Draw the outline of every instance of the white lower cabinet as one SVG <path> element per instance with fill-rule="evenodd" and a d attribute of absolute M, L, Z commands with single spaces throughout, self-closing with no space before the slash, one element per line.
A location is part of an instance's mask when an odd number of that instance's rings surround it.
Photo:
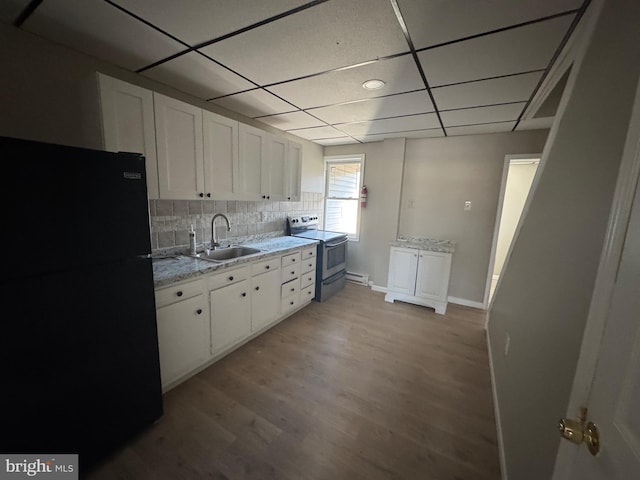
<path fill-rule="evenodd" d="M 209 325 L 208 303 L 203 291 L 203 280 L 167 287 L 156 292 L 158 339 L 159 345 L 161 378 L 163 389 L 165 389 L 205 362 L 210 358 Z"/>
<path fill-rule="evenodd" d="M 217 288 L 210 291 L 209 295 L 211 325 L 211 353 L 215 356 L 247 337 L 251 332 L 251 307 L 250 284 L 248 277 L 249 267 L 244 267 L 240 269 L 225 272 L 214 275 L 208 279 L 208 286 Z"/>
<path fill-rule="evenodd" d="M 168 390 L 231 351 L 308 303 L 313 299 L 315 291 L 315 247 L 283 256 L 276 255 L 238 267 L 222 270 L 190 282 L 184 282 L 155 290 L 162 383 L 163 391 Z"/>
<path fill-rule="evenodd" d="M 446 313 L 452 253 L 440 252 L 411 248 L 391 247 L 387 287 L 386 302 L 392 302 L 398 300 L 434 308 L 437 314 Z"/>
<path fill-rule="evenodd" d="M 256 269 L 259 273 L 252 276 L 251 283 L 251 332 L 257 332 L 277 320 L 280 312 L 280 268 L 279 270 L 280 257 L 273 261 L 261 262 L 260 266 Z"/>

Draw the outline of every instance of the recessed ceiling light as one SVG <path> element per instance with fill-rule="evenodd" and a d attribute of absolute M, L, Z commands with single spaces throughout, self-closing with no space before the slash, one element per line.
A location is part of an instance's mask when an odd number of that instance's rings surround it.
<path fill-rule="evenodd" d="M 385 82 L 381 80 L 377 79 L 372 79 L 364 82 L 362 85 L 363 88 L 369 90 L 376 90 L 382 88 L 385 84 Z"/>

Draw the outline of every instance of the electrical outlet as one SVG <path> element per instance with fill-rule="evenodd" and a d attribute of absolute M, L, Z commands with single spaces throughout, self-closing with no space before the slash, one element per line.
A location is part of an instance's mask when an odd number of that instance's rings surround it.
<path fill-rule="evenodd" d="M 472 202 L 470 201 L 465 201 L 464 207 L 464 211 L 470 211 L 471 209 Z"/>
<path fill-rule="evenodd" d="M 504 351 L 504 355 L 507 356 L 509 352 L 510 346 L 510 336 L 507 332 L 505 339 Z"/>

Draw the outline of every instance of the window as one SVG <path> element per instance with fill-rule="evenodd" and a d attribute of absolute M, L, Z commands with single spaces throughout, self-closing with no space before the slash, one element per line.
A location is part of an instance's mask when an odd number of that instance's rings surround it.
<path fill-rule="evenodd" d="M 360 196 L 364 170 L 364 154 L 358 155 L 325 157 L 325 174 L 326 178 L 325 193 L 324 230 L 343 232 L 348 234 L 350 240 L 359 240 Z"/>

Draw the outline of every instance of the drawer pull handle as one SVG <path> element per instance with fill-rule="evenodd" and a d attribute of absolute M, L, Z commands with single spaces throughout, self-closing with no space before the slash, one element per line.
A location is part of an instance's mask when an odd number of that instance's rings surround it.
<path fill-rule="evenodd" d="M 179 298 L 180 297 L 183 295 L 183 292 L 181 291 L 177 291 L 176 294 Z"/>
<path fill-rule="evenodd" d="M 257 291 L 259 291 L 260 287 L 258 286 L 256 286 L 255 289 Z"/>
<path fill-rule="evenodd" d="M 242 292 L 241 296 L 244 297 L 246 297 L 247 293 L 246 295 L 246 292 Z"/>
<path fill-rule="evenodd" d="M 229 281 L 233 281 L 234 279 L 234 277 L 233 276 L 229 276 L 228 279 Z"/>
<path fill-rule="evenodd" d="M 196 312 L 198 315 L 202 314 L 202 309 L 197 309 Z"/>

